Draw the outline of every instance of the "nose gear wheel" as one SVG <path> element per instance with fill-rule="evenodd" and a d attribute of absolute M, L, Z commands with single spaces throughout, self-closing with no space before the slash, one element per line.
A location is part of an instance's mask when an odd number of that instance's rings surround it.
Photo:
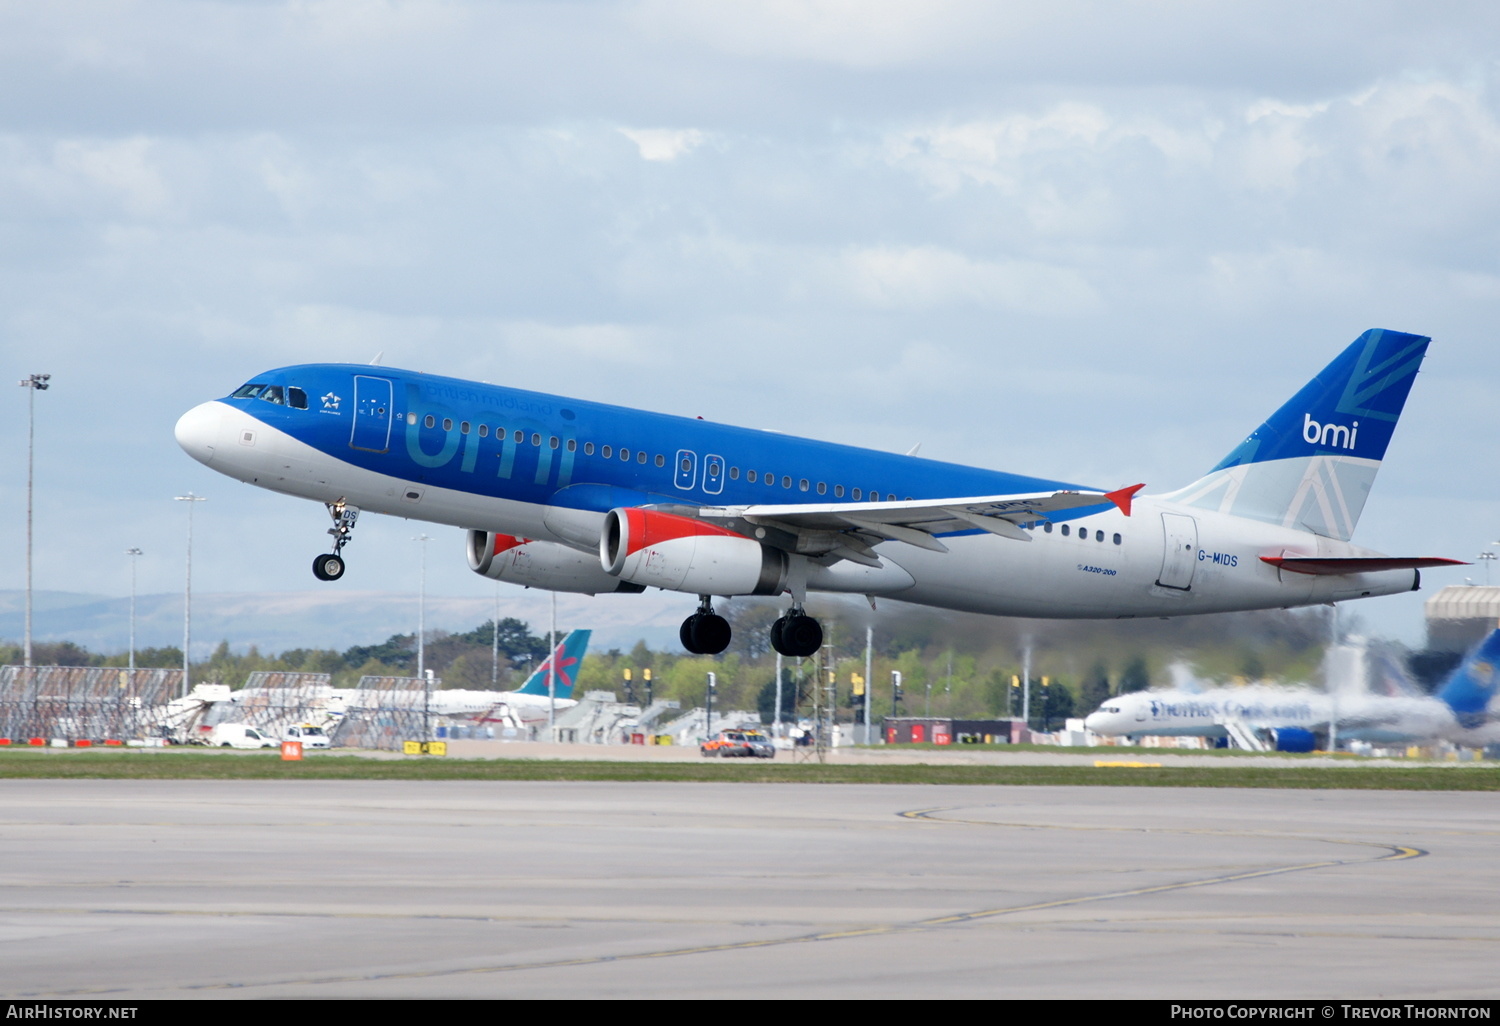
<path fill-rule="evenodd" d="M 342 549 L 352 538 L 352 533 L 360 511 L 342 498 L 336 502 L 324 503 L 335 525 L 327 531 L 334 539 L 333 552 L 317 556 L 313 563 L 313 573 L 316 578 L 323 581 L 337 580 L 343 576 L 346 564 L 341 555 Z"/>

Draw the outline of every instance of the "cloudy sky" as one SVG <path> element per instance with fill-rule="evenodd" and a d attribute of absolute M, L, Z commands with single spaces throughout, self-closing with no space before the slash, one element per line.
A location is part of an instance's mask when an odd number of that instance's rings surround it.
<path fill-rule="evenodd" d="M 320 507 L 236 484 L 189 460 L 172 442 L 177 415 L 274 365 L 383 358 L 384 363 L 856 443 L 1111 487 L 1142 480 L 1164 492 L 1198 477 L 1363 329 L 1384 326 L 1435 338 L 1355 540 L 1387 552 L 1472 558 L 1500 535 L 1500 8 L 1492 3 L 972 2 L 965 0 L 510 2 L 0 1 L 0 353 L 12 384 L 0 418 L 3 537 L 0 590 L 23 587 L 26 374 L 54 375 L 37 402 L 37 588 L 127 594 L 129 546 L 141 546 L 141 592 L 181 588 L 188 489 L 210 498 L 195 511 L 195 588 L 211 591 L 309 589 L 326 522 Z M 421 525 L 371 518 L 359 525 L 346 588 L 414 588 Z M 430 528 L 429 587 L 450 596 L 493 592 L 465 567 L 459 531 Z M 1419 641 L 1421 595 L 1360 605 L 1372 626 Z M 1428 574 L 1430 587 L 1485 577 L 1479 567 Z"/>

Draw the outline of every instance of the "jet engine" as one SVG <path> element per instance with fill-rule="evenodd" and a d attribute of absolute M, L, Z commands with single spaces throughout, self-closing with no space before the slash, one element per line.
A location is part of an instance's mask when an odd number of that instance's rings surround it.
<path fill-rule="evenodd" d="M 509 535 L 470 529 L 467 540 L 467 555 L 470 568 L 481 575 L 508 583 L 554 591 L 594 594 L 607 593 L 639 593 L 645 588 L 606 573 L 595 556 L 554 542 L 524 539 Z"/>
<path fill-rule="evenodd" d="M 785 589 L 788 572 L 787 553 L 712 524 L 682 516 L 637 508 L 617 508 L 606 514 L 601 535 L 599 561 L 605 571 L 633 584 L 706 595 L 778 595 Z"/>

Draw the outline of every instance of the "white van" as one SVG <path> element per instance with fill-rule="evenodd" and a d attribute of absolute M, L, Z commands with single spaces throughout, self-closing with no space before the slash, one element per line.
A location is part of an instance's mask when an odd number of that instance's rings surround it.
<path fill-rule="evenodd" d="M 325 749 L 330 747 L 330 740 L 326 732 L 321 727 L 305 723 L 290 726 L 286 730 L 283 740 L 300 742 L 304 749 Z"/>
<path fill-rule="evenodd" d="M 214 727 L 207 737 L 206 745 L 213 747 L 226 747 L 242 749 L 279 748 L 281 743 L 273 737 L 249 725 L 238 723 L 223 723 Z"/>

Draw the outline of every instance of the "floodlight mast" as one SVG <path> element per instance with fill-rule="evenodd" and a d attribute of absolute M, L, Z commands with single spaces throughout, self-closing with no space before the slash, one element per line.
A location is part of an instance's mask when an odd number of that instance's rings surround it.
<path fill-rule="evenodd" d="M 33 666 L 32 645 L 33 598 L 33 499 L 34 477 L 34 407 L 35 393 L 49 388 L 50 374 L 32 374 L 18 384 L 28 389 L 28 460 L 26 538 L 26 580 L 24 646 L 24 667 L 29 668 Z"/>
<path fill-rule="evenodd" d="M 206 501 L 206 497 L 197 496 L 191 491 L 185 495 L 174 497 L 174 501 L 188 502 L 187 549 L 185 587 L 183 663 L 183 679 L 180 697 L 186 697 L 191 688 L 190 677 L 191 600 L 192 560 L 192 532 L 194 503 Z"/>
<path fill-rule="evenodd" d="M 136 580 L 137 558 L 144 553 L 139 547 L 133 547 L 126 550 L 126 554 L 131 557 L 131 588 L 128 668 L 130 672 L 130 679 L 132 683 L 135 666 L 136 636 L 135 632 L 136 622 Z"/>

